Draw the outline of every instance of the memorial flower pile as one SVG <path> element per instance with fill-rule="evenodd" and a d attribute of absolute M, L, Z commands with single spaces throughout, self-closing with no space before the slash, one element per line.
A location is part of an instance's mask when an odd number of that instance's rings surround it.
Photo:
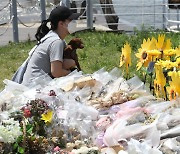
<path fill-rule="evenodd" d="M 180 131 L 180 73 L 180 58 L 179 47 L 172 48 L 171 40 L 165 38 L 165 35 L 159 35 L 157 39 L 153 38 L 145 39 L 136 53 L 137 63 L 137 71 L 143 71 L 145 81 L 141 81 L 138 76 L 131 77 L 130 72 L 132 64 L 132 49 L 130 43 L 126 42 L 122 49 L 122 54 L 120 58 L 120 65 L 123 69 L 123 75 L 119 68 L 115 68 L 109 72 L 103 68 L 91 74 L 84 74 L 81 72 L 73 71 L 68 76 L 52 79 L 45 75 L 34 80 L 31 87 L 26 87 L 6 79 L 4 82 L 6 84 L 5 88 L 0 94 L 0 153 L 43 154 L 132 154 L 136 153 L 157 154 L 161 154 L 178 153 L 180 148 L 180 141 L 179 137 Z M 150 79 L 149 85 L 151 92 L 147 89 L 148 79 Z"/>

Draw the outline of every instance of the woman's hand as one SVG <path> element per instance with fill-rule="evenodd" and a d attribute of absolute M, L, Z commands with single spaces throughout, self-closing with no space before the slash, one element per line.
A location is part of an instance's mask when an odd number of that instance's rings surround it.
<path fill-rule="evenodd" d="M 55 78 L 56 78 L 68 75 L 71 71 L 69 69 L 65 69 L 63 66 L 63 63 L 60 61 L 55 61 L 51 62 L 51 75 Z"/>

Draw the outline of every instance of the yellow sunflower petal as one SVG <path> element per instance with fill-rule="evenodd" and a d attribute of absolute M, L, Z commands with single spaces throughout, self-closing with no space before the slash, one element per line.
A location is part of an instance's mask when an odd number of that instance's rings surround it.
<path fill-rule="evenodd" d="M 165 38 L 165 35 L 161 34 L 163 35 L 159 35 L 158 37 L 158 41 L 157 41 L 156 45 L 158 49 L 158 50 L 162 50 Z"/>

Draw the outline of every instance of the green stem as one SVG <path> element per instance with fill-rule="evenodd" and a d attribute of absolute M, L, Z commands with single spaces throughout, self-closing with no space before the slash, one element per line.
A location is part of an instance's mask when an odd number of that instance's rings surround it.
<path fill-rule="evenodd" d="M 151 92 L 153 88 L 152 87 L 152 73 L 150 73 L 150 87 L 149 85 L 150 90 Z"/>
<path fill-rule="evenodd" d="M 144 85 L 146 83 L 147 73 L 146 73 L 144 77 Z"/>
<path fill-rule="evenodd" d="M 166 87 L 164 87 L 165 95 L 166 102 L 168 100 Z"/>

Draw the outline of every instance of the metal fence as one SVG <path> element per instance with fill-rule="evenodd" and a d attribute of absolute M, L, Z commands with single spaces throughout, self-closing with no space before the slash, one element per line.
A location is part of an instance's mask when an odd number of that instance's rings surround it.
<path fill-rule="evenodd" d="M 88 29 L 86 28 L 92 29 L 94 28 L 99 30 L 114 31 L 120 30 L 125 31 L 133 31 L 135 27 L 137 29 L 141 29 L 142 27 L 156 29 L 163 29 L 171 31 L 178 32 L 180 28 L 180 17 L 179 9 L 180 3 L 174 4 L 169 4 L 167 0 L 158 1 L 156 0 L 152 0 L 148 3 L 143 0 L 139 0 L 138 3 L 128 3 L 123 0 L 107 0 L 80 0 L 72 1 L 66 0 L 65 6 L 66 4 L 74 12 L 80 12 L 81 14 L 80 19 L 76 23 L 77 27 Z M 29 7 L 24 6 L 16 0 L 9 0 L 6 5 L 0 8 L 0 13 L 4 10 L 9 10 L 9 19 L 6 15 L 7 20 L 8 18 L 7 26 L 12 24 L 13 30 L 13 38 L 14 42 L 19 42 L 18 24 L 22 24 L 23 26 L 30 27 L 36 23 L 46 19 L 48 13 L 56 6 L 53 2 L 49 2 L 48 0 L 42 0 L 36 1 L 35 6 Z M 28 15 L 32 16 L 31 11 L 33 10 L 37 11 L 36 18 L 38 15 L 38 19 L 34 21 L 31 25 L 27 25 L 27 21 L 22 22 L 22 18 L 18 12 L 19 8 L 24 8 L 29 11 Z M 0 16 L 0 21 L 6 17 L 2 13 Z M 8 26 L 0 36 L 4 35 L 9 27 Z M 175 7 L 172 9 L 169 7 L 173 5 Z M 61 1 L 58 5 L 63 3 L 64 0 Z M 7 11 L 5 11 L 5 12 L 7 16 Z"/>

